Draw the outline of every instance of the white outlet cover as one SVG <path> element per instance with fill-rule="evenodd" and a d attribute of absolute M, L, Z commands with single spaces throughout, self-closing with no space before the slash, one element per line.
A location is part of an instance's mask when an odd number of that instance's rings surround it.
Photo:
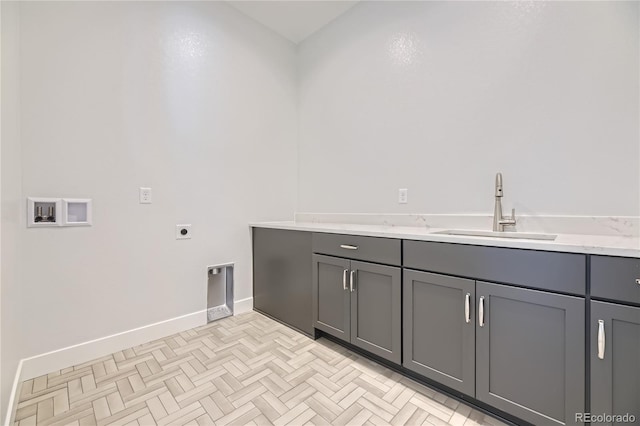
<path fill-rule="evenodd" d="M 398 190 L 398 203 L 403 204 L 409 203 L 408 202 L 408 189 L 404 188 Z"/>
<path fill-rule="evenodd" d="M 148 187 L 140 187 L 139 190 L 139 202 L 142 204 L 151 204 L 152 202 L 152 189 Z"/>
<path fill-rule="evenodd" d="M 176 226 L 176 239 L 191 239 L 192 229 L 192 225 L 190 224 L 179 224 L 177 225 Z"/>

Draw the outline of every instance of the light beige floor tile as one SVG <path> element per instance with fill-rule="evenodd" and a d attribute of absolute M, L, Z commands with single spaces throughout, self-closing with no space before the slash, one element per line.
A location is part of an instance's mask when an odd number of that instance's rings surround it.
<path fill-rule="evenodd" d="M 53 399 L 47 399 L 38 403 L 37 408 L 37 418 L 40 423 L 54 416 L 54 404 Z"/>
<path fill-rule="evenodd" d="M 411 416 L 416 412 L 417 408 L 416 406 L 410 403 L 407 403 L 400 409 L 390 422 L 392 424 L 396 424 L 401 425 L 406 424 Z"/>
<path fill-rule="evenodd" d="M 274 426 L 282 426 L 288 424 L 305 411 L 309 408 L 305 403 L 302 403 L 294 407 L 281 416 L 281 417 L 274 421 Z"/>
<path fill-rule="evenodd" d="M 224 426 L 228 424 L 236 424 L 237 420 L 241 417 L 249 412 L 255 408 L 254 404 L 250 402 L 226 415 L 217 420 L 216 423 L 217 425 Z"/>
<path fill-rule="evenodd" d="M 47 375 L 43 375 L 43 376 L 38 377 L 33 380 L 33 388 L 32 392 L 38 392 L 44 390 L 48 388 L 48 384 L 47 386 L 48 380 Z"/>
<path fill-rule="evenodd" d="M 331 341 L 323 339 L 315 341 L 255 312 L 226 319 L 115 353 L 87 363 L 53 372 L 24 382 L 20 387 L 16 426 L 43 426 L 72 424 L 80 426 L 220 425 L 347 425 L 398 425 L 505 426 L 502 422 L 356 354 Z"/>
<path fill-rule="evenodd" d="M 121 426 L 133 420 L 146 415 L 149 411 L 145 403 L 141 403 L 137 405 L 127 408 L 116 413 L 114 413 L 110 416 L 102 419 L 97 420 L 97 426 L 111 425 L 109 426 L 116 425 Z"/>
<path fill-rule="evenodd" d="M 86 404 L 82 405 L 63 413 L 62 415 L 58 415 L 51 417 L 46 420 L 42 421 L 38 420 L 38 426 L 48 426 L 53 425 L 57 426 L 66 424 L 74 422 L 80 419 L 93 414 L 93 409 L 91 403 Z"/>
<path fill-rule="evenodd" d="M 92 372 L 91 374 L 82 377 L 81 380 L 82 387 L 83 393 L 86 393 L 97 388 L 96 387 L 95 379 Z"/>
<path fill-rule="evenodd" d="M 344 411 L 333 421 L 333 425 L 341 426 L 349 424 L 352 418 L 358 414 L 359 412 L 363 410 L 362 406 L 356 403 L 351 405 Z"/>
<path fill-rule="evenodd" d="M 27 396 L 32 394 L 33 388 L 33 379 L 26 381 L 22 383 L 20 391 L 20 400 L 25 399 L 26 399 Z"/>
<path fill-rule="evenodd" d="M 125 409 L 125 406 L 122 400 L 121 394 L 118 392 L 113 392 L 106 396 L 110 411 L 113 415 Z"/>
<path fill-rule="evenodd" d="M 29 405 L 37 404 L 42 401 L 64 394 L 67 395 L 67 391 L 65 387 L 31 398 L 27 399 L 23 399 L 19 401 L 17 408 L 20 409 Z"/>
<path fill-rule="evenodd" d="M 117 391 L 117 386 L 113 383 L 110 383 L 94 389 L 82 394 L 76 395 L 70 399 L 70 407 L 75 409 L 75 407 L 92 401 L 101 397 L 106 396 Z"/>
<path fill-rule="evenodd" d="M 261 395 L 275 410 L 279 412 L 280 415 L 284 415 L 287 411 L 289 411 L 288 407 L 284 404 L 283 404 L 281 400 L 275 396 L 269 393 L 265 393 Z"/>
<path fill-rule="evenodd" d="M 209 395 L 199 400 L 199 402 L 206 412 L 208 417 L 213 421 L 214 421 L 224 416 L 225 413 L 222 410 L 214 401 Z"/>
<path fill-rule="evenodd" d="M 375 415 L 373 415 L 368 419 L 367 424 L 370 424 L 374 426 L 388 426 L 392 424 L 392 423 L 387 422 Z"/>
<path fill-rule="evenodd" d="M 409 425 L 420 425 L 427 421 L 429 414 L 423 410 L 419 408 L 418 408 L 409 419 L 406 424 Z"/>
<path fill-rule="evenodd" d="M 196 419 L 198 425 L 201 426 L 214 426 L 215 424 L 214 422 L 208 414 L 204 414 Z"/>
<path fill-rule="evenodd" d="M 92 414 L 89 415 L 84 417 L 79 420 L 79 425 L 82 426 L 96 426 L 97 424 L 95 416 Z"/>
<path fill-rule="evenodd" d="M 152 415 L 156 422 L 168 415 L 168 413 L 158 396 L 150 398 L 146 402 L 146 403 Z"/>
<path fill-rule="evenodd" d="M 129 425 L 134 426 L 139 423 L 137 420 L 142 417 L 145 417 L 150 414 L 148 409 L 145 405 L 145 407 L 130 413 L 123 417 L 114 421 L 107 423 L 111 426 L 122 426 Z"/>
<path fill-rule="evenodd" d="M 338 410 L 334 410 L 328 407 L 325 400 L 322 402 L 315 397 L 315 394 L 313 398 L 309 398 L 304 402 L 315 411 L 315 413 L 330 421 L 336 418 L 338 414 L 342 412 L 341 408 L 334 403 L 330 400 L 328 400 L 332 405 L 333 409 L 333 405 L 337 406 Z M 316 395 L 322 395 L 320 392 Z"/>
<path fill-rule="evenodd" d="M 44 402 L 51 402 L 52 404 L 52 399 L 48 399 L 44 401 L 37 404 L 28 405 L 24 407 L 17 410 L 15 417 L 15 421 L 20 421 L 27 418 L 31 417 L 37 414 L 38 406 Z"/>
<path fill-rule="evenodd" d="M 34 415 L 32 416 L 31 416 L 21 420 L 20 422 L 16 422 L 17 425 L 22 426 L 36 426 L 36 416 Z"/>
<path fill-rule="evenodd" d="M 338 404 L 344 409 L 348 408 L 350 406 L 360 399 L 367 391 L 363 388 L 359 387 L 356 387 L 351 393 L 341 400 Z"/>
<path fill-rule="evenodd" d="M 111 416 L 111 414 L 108 403 L 106 397 L 103 397 L 93 401 L 92 405 L 94 410 L 94 414 L 97 420 L 100 420 Z"/>
<path fill-rule="evenodd" d="M 292 420 L 289 424 L 294 425 L 299 425 L 304 424 L 309 421 L 316 416 L 316 412 L 311 408 L 309 408 Z"/>
<path fill-rule="evenodd" d="M 358 400 L 358 404 L 371 413 L 373 413 L 384 419 L 386 421 L 392 421 L 394 414 L 390 413 L 382 408 L 371 402 L 370 400 L 363 397 Z"/>
<path fill-rule="evenodd" d="M 456 411 L 452 416 L 449 421 L 449 424 L 453 426 L 463 426 L 467 419 L 467 416 L 464 415 Z"/>
<path fill-rule="evenodd" d="M 54 416 L 57 416 L 61 414 L 70 410 L 69 403 L 68 395 L 67 391 L 63 391 L 54 396 L 53 400 L 54 404 Z"/>

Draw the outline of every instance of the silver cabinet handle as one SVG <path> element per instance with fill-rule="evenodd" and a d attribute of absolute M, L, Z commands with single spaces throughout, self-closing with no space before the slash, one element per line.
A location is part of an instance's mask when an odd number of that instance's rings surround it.
<path fill-rule="evenodd" d="M 356 271 L 354 270 L 353 269 L 350 273 L 350 291 L 353 292 L 354 290 L 355 279 L 355 275 Z"/>
<path fill-rule="evenodd" d="M 466 293 L 465 300 L 464 308 L 465 310 L 465 319 L 466 323 L 469 323 L 471 321 L 470 314 L 470 297 L 471 297 L 470 293 Z"/>
<path fill-rule="evenodd" d="M 597 340 L 598 348 L 598 358 L 600 359 L 604 359 L 605 351 L 605 339 L 604 320 L 598 320 L 598 336 Z"/>
<path fill-rule="evenodd" d="M 484 301 L 485 297 L 483 296 L 482 295 L 479 299 L 479 326 L 482 327 L 484 326 Z"/>
<path fill-rule="evenodd" d="M 347 274 L 349 270 L 348 269 L 344 269 L 343 274 L 343 290 L 347 290 Z"/>
<path fill-rule="evenodd" d="M 357 250 L 358 248 L 358 246 L 350 245 L 346 244 L 342 244 L 341 246 L 340 244 L 340 248 L 351 250 Z"/>
<path fill-rule="evenodd" d="M 638 278 L 635 280 L 636 284 L 640 285 L 640 278 Z"/>

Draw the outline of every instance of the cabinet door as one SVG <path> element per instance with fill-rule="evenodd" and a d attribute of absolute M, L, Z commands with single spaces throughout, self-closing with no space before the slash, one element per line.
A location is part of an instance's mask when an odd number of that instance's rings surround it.
<path fill-rule="evenodd" d="M 309 232 L 272 229 L 253 228 L 253 281 L 254 309 L 267 314 L 309 335 L 313 334 L 313 323 L 311 311 L 312 301 L 312 285 L 311 236 Z"/>
<path fill-rule="evenodd" d="M 640 421 L 640 308 L 594 301 L 591 304 L 591 319 L 590 323 L 591 341 L 591 413 L 595 415 L 607 414 L 612 415 L 623 415 L 627 414 L 635 416 L 636 421 Z M 610 422 L 601 424 L 613 424 Z"/>
<path fill-rule="evenodd" d="M 476 328 L 476 398 L 526 421 L 536 424 L 581 424 L 574 414 L 584 412 L 585 390 L 584 386 L 585 366 L 585 352 L 584 299 L 580 298 L 494 284 L 477 281 L 476 288 L 478 318 Z"/>
<path fill-rule="evenodd" d="M 475 282 L 471 280 L 429 273 L 405 270 L 403 280 L 403 313 L 404 347 L 403 366 L 435 381 L 471 396 L 475 396 Z"/>
<path fill-rule="evenodd" d="M 374 354 L 398 364 L 401 362 L 401 277 L 400 268 L 355 261 L 351 261 L 351 270 L 354 274 L 351 295 L 351 343 Z"/>
<path fill-rule="evenodd" d="M 341 339 L 350 341 L 350 295 L 348 284 L 349 260 L 319 255 L 313 255 L 313 309 L 314 327 Z"/>

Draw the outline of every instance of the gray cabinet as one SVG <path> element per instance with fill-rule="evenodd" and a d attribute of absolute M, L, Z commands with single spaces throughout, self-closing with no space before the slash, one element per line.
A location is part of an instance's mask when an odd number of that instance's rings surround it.
<path fill-rule="evenodd" d="M 348 280 L 350 261 L 345 259 L 313 254 L 313 327 L 349 342 L 351 333 L 350 311 L 351 307 Z"/>
<path fill-rule="evenodd" d="M 471 396 L 475 395 L 475 281 L 471 280 L 405 269 L 403 275 L 403 326 L 404 332 L 403 347 L 404 351 L 403 366 L 424 376 Z"/>
<path fill-rule="evenodd" d="M 351 343 L 372 353 L 396 363 L 400 363 L 401 349 L 401 300 L 400 268 L 344 259 L 335 257 L 313 254 L 313 309 L 314 327 L 320 330 Z"/>
<path fill-rule="evenodd" d="M 586 295 L 586 256 L 580 254 L 549 252 L 533 250 L 431 242 L 403 240 L 403 263 L 404 267 L 492 282 L 511 284 L 526 287 L 578 295 Z"/>
<path fill-rule="evenodd" d="M 580 298 L 477 281 L 476 286 L 477 308 L 476 335 L 476 399 L 535 424 L 577 424 L 575 413 L 584 413 L 585 385 L 584 299 Z"/>
<path fill-rule="evenodd" d="M 337 234 L 313 233 L 312 244 L 314 253 L 365 261 L 375 263 L 399 266 L 401 265 L 401 240 L 395 239 Z"/>
<path fill-rule="evenodd" d="M 534 424 L 575 424 L 575 412 L 584 412 L 584 299 L 418 271 L 405 270 L 403 285 L 404 367 Z"/>
<path fill-rule="evenodd" d="M 380 265 L 358 261 L 351 261 L 351 271 L 353 275 L 353 291 L 350 291 L 351 299 L 351 343 L 372 353 L 396 363 L 401 364 L 401 277 L 400 268 Z"/>
<path fill-rule="evenodd" d="M 591 256 L 590 262 L 591 296 L 597 298 L 603 298 L 624 303 L 631 303 L 640 304 L 640 259 L 604 256 Z"/>
<path fill-rule="evenodd" d="M 315 328 L 405 368 L 529 423 L 543 425 L 575 425 L 584 423 L 576 414 L 585 412 L 585 320 L 590 320 L 591 414 L 640 415 L 640 308 L 621 305 L 638 303 L 638 260 L 593 255 L 589 263 L 585 255 L 524 250 L 346 235 L 254 229 L 254 286 L 255 308 L 310 334 Z M 591 301 L 591 317 L 585 318 L 585 295 L 621 303 Z M 591 288 L 586 287 L 587 273 L 591 275 Z M 598 352 L 598 337 L 605 347 Z"/>
<path fill-rule="evenodd" d="M 591 319 L 589 327 L 591 335 L 591 414 L 596 415 L 625 415 L 634 416 L 636 421 L 640 421 L 640 308 L 596 301 L 591 301 Z M 625 422 L 605 421 L 598 424 L 622 424 Z"/>
<path fill-rule="evenodd" d="M 311 283 L 312 268 L 311 257 L 311 234 L 307 232 L 260 228 L 253 228 L 252 232 L 253 240 L 253 283 L 254 309 L 270 316 L 309 335 L 313 333 L 311 309 L 312 300 Z"/>

